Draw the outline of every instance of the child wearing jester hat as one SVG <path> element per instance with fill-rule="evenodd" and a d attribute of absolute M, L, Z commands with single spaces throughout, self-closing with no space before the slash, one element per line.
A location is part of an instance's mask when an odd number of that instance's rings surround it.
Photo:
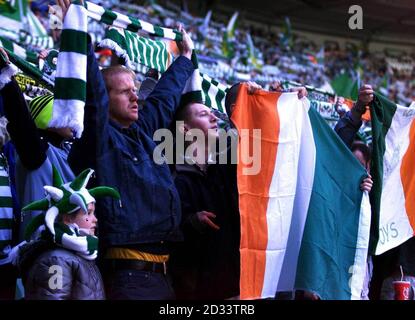
<path fill-rule="evenodd" d="M 20 246 L 17 263 L 22 274 L 26 299 L 69 300 L 100 300 L 105 298 L 102 279 L 94 260 L 97 258 L 98 239 L 95 235 L 97 220 L 95 216 L 95 197 L 108 196 L 120 199 L 119 193 L 114 189 L 107 187 L 97 187 L 90 190 L 85 188 L 94 171 L 90 169 L 85 170 L 71 182 L 64 184 L 57 170 L 53 167 L 53 186 L 43 186 L 47 196 L 26 206 L 21 210 L 46 210 L 46 214 L 35 217 L 28 225 L 25 231 L 25 239 L 30 239 L 33 232 L 43 225 L 43 230 L 39 239 Z"/>

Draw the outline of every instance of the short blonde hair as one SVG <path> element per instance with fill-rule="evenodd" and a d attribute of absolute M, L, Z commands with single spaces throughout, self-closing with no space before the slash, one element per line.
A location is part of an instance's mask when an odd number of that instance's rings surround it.
<path fill-rule="evenodd" d="M 121 65 L 117 65 L 115 66 L 111 66 L 102 70 L 102 73 L 107 90 L 108 91 L 109 91 L 114 88 L 111 85 L 111 80 L 114 76 L 125 73 L 125 74 L 129 74 L 132 78 L 133 81 L 135 81 L 135 73 L 131 70 Z"/>

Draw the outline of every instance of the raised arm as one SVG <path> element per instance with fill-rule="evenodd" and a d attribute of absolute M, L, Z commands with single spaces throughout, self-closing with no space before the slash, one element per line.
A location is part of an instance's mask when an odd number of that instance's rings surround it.
<path fill-rule="evenodd" d="M 145 102 L 144 107 L 139 113 L 139 117 L 138 121 L 139 125 L 148 135 L 152 136 L 155 131 L 160 128 L 166 128 L 170 126 L 177 108 L 179 106 L 181 95 L 187 81 L 194 71 L 194 66 L 191 60 L 193 45 L 192 41 L 184 29 L 180 25 L 179 29 L 183 34 L 183 41 L 177 44 L 181 54 L 161 77 L 151 94 L 147 98 Z"/>
<path fill-rule="evenodd" d="M 348 147 L 350 148 L 354 140 L 356 135 L 360 128 L 362 124 L 362 120 L 361 119 L 366 110 L 366 106 L 373 100 L 373 88 L 369 85 L 363 85 L 359 90 L 358 100 L 350 111 L 347 112 L 346 115 L 339 120 L 334 129 L 339 136 Z"/>
<path fill-rule="evenodd" d="M 109 111 L 108 113 L 109 100 L 108 95 L 103 78 L 94 54 L 90 40 L 88 37 L 87 73 L 87 92 L 84 116 L 84 130 L 81 138 L 75 141 L 70 152 L 68 159 L 70 166 L 76 175 L 86 168 L 92 168 L 96 169 L 96 162 L 98 157 L 103 154 L 108 146 L 109 132 L 108 128 L 109 124 Z"/>
<path fill-rule="evenodd" d="M 9 77 L 12 73 L 12 66 L 8 60 L 6 52 L 0 47 L 0 52 L 3 57 L 0 61 L 0 77 L 7 80 L 3 81 L 4 87 L 0 89 L 0 93 L 2 97 L 4 111 L 5 115 L 9 122 L 7 128 L 22 163 L 27 169 L 34 170 L 40 167 L 44 162 L 46 158 L 46 152 L 48 145 L 40 139 L 39 133 L 31 116 L 27 105 L 19 86 L 13 77 Z"/>

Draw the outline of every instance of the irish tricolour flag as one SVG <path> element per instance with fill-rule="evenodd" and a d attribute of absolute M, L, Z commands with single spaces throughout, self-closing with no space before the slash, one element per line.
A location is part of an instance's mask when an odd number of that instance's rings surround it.
<path fill-rule="evenodd" d="M 371 201 L 373 213 L 371 247 L 376 254 L 380 254 L 403 243 L 414 235 L 415 227 L 415 108 L 414 102 L 408 107 L 398 106 L 380 95 L 375 95 L 371 108 L 373 147 L 372 173 L 374 184 L 371 194 Z"/>
<path fill-rule="evenodd" d="M 232 118 L 240 133 L 239 155 L 242 160 L 244 147 L 254 153 L 254 143 L 261 144 L 260 152 L 250 156 L 259 157 L 260 170 L 252 170 L 257 174 L 251 174 L 250 167 L 242 161 L 238 163 L 238 185 L 241 222 L 241 242 L 240 246 L 241 260 L 240 293 L 242 299 L 253 299 L 274 297 L 277 291 L 291 291 L 295 289 L 305 289 L 316 293 L 323 299 L 359 299 L 364 279 L 369 241 L 370 209 L 367 205 L 369 197 L 363 197 L 359 186 L 366 173 L 364 169 L 334 132 L 310 105 L 307 99 L 299 100 L 296 93 L 280 93 L 261 91 L 251 96 L 244 85 L 239 93 L 235 110 Z M 261 129 L 261 134 L 253 133 L 252 129 Z M 249 135 L 249 144 L 244 140 Z M 250 129 L 248 135 L 243 129 Z"/>

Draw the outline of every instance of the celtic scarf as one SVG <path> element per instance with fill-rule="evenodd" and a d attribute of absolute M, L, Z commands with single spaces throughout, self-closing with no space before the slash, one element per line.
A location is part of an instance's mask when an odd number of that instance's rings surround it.
<path fill-rule="evenodd" d="M 15 43 L 15 42 L 8 39 L 4 37 L 0 36 L 0 46 L 7 49 L 15 54 L 20 58 L 31 63 L 38 64 L 38 54 L 35 52 L 27 50 Z"/>
<path fill-rule="evenodd" d="M 83 125 L 84 107 L 86 99 L 87 32 L 87 13 L 85 7 L 81 5 L 77 2 L 73 2 L 69 7 L 64 23 L 61 38 L 61 45 L 59 55 L 55 81 L 54 100 L 53 112 L 50 127 L 70 127 L 74 132 L 76 137 L 80 138 L 83 131 Z"/>
<path fill-rule="evenodd" d="M 64 248 L 74 252 L 78 255 L 85 259 L 90 260 L 96 259 L 98 252 L 98 238 L 94 236 L 88 235 L 85 231 L 81 229 L 75 224 L 71 224 L 67 225 L 62 223 L 54 223 L 55 233 L 55 238 L 47 228 L 42 232 L 41 239 L 49 241 L 53 241 L 57 245 Z"/>
<path fill-rule="evenodd" d="M 155 69 L 162 73 L 166 70 L 173 60 L 173 55 L 169 50 L 166 42 L 147 39 L 129 31 L 112 27 L 106 32 L 105 39 L 100 42 L 100 47 L 108 48 L 115 51 L 118 57 L 123 59 L 127 67 L 132 68 L 132 62 L 144 65 L 149 68 Z M 195 66 L 195 70 L 187 82 L 182 94 L 181 104 L 186 104 L 193 101 L 203 102 L 208 107 L 224 112 L 224 105 L 225 97 L 228 87 L 223 85 L 206 75 L 199 72 L 197 56 L 193 50 L 192 61 Z"/>
<path fill-rule="evenodd" d="M 108 25 L 125 29 L 132 32 L 136 32 L 141 30 L 152 35 L 164 38 L 178 41 L 182 41 L 182 35 L 179 31 L 171 29 L 153 25 L 147 22 L 119 13 L 106 9 L 100 6 L 90 2 L 86 2 L 89 16 L 97 21 L 102 22 Z"/>

